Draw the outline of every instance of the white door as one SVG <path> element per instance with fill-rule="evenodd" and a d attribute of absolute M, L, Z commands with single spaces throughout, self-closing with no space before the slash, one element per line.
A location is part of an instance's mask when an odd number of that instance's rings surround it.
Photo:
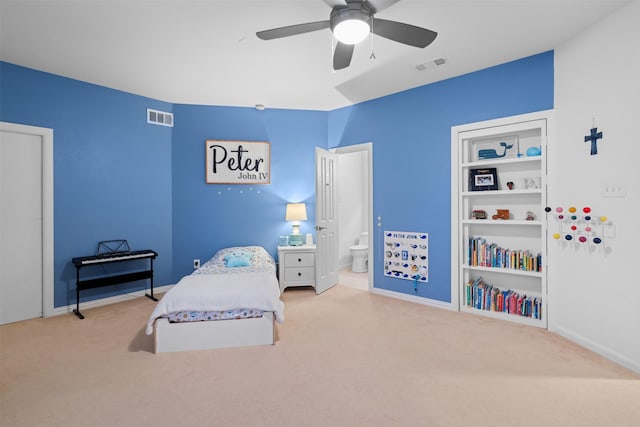
<path fill-rule="evenodd" d="M 4 131 L 0 132 L 0 314 L 0 324 L 8 323 L 42 316 L 43 304 L 43 239 L 43 186 L 43 137 L 38 135 Z"/>
<path fill-rule="evenodd" d="M 338 276 L 338 263 L 339 253 L 338 230 L 337 197 L 337 154 L 321 149 L 316 147 L 316 278 L 316 293 L 321 293 L 337 284 Z"/>

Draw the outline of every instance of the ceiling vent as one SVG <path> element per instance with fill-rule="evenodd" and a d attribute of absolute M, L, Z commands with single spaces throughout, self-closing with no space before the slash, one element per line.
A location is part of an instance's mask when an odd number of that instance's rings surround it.
<path fill-rule="evenodd" d="M 431 61 L 416 65 L 415 67 L 417 71 L 422 71 L 439 66 L 443 65 L 446 63 L 446 59 L 442 58 L 438 58 Z"/>
<path fill-rule="evenodd" d="M 151 109 L 147 109 L 147 123 L 165 126 L 172 127 L 174 122 L 173 119 L 173 113 L 164 112 L 156 110 Z"/>

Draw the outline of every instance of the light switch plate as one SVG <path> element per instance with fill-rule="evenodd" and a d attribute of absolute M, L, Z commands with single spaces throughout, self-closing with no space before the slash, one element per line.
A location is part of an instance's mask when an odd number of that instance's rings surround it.
<path fill-rule="evenodd" d="M 616 198 L 622 198 L 626 197 L 626 184 L 622 182 L 608 182 L 602 184 L 601 193 L 601 197 Z"/>

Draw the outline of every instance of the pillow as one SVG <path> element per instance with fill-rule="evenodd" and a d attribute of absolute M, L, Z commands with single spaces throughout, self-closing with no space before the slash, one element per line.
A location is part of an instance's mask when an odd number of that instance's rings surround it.
<path fill-rule="evenodd" d="M 225 267 L 245 267 L 250 266 L 251 255 L 244 252 L 232 252 L 225 255 L 224 257 Z"/>

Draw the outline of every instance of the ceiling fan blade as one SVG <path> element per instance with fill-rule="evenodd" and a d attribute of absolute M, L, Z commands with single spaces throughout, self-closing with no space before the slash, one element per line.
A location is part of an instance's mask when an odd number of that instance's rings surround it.
<path fill-rule="evenodd" d="M 320 21 L 289 26 L 277 28 L 261 31 L 256 33 L 257 37 L 263 40 L 269 40 L 291 36 L 315 31 L 328 28 L 330 27 L 330 23 L 327 19 L 326 21 Z"/>
<path fill-rule="evenodd" d="M 399 1 L 400 0 L 368 0 L 368 3 L 374 8 L 375 12 L 379 12 L 391 6 Z"/>
<path fill-rule="evenodd" d="M 344 6 L 346 5 L 346 1 L 344 0 L 324 0 L 324 3 L 328 5 L 328 6 L 332 8 L 336 6 Z"/>
<path fill-rule="evenodd" d="M 381 19 L 373 18 L 372 32 L 380 36 L 405 44 L 421 48 L 425 47 L 432 43 L 437 36 L 436 32 L 409 24 Z"/>
<path fill-rule="evenodd" d="M 334 70 L 338 70 L 343 69 L 349 66 L 351 61 L 354 49 L 354 45 L 350 45 L 338 42 L 335 49 L 333 59 L 333 66 Z"/>

